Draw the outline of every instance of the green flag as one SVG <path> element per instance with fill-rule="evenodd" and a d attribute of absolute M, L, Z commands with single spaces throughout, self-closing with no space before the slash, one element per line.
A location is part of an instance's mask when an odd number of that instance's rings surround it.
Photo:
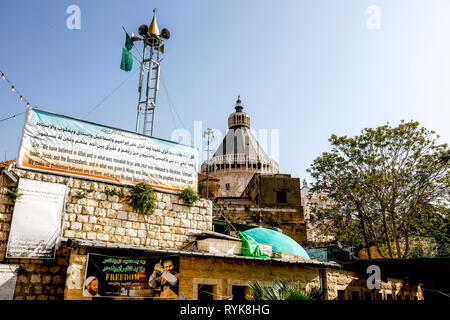
<path fill-rule="evenodd" d="M 122 54 L 122 58 L 121 62 L 120 69 L 128 72 L 132 70 L 133 59 L 131 54 L 129 53 L 127 49 L 123 48 Z"/>
<path fill-rule="evenodd" d="M 242 232 L 238 231 L 239 234 L 242 240 L 242 252 L 244 256 L 256 257 L 263 258 L 268 258 L 270 257 L 266 254 L 262 252 L 257 243 L 253 238 L 247 235 Z"/>
<path fill-rule="evenodd" d="M 126 36 L 125 47 L 128 51 L 132 49 L 133 45 L 133 44 L 130 37 L 126 31 Z"/>

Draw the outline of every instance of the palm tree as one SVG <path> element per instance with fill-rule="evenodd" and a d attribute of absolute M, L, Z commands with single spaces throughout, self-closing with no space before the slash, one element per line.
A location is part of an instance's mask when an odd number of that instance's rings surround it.
<path fill-rule="evenodd" d="M 276 280 L 272 285 L 266 286 L 261 285 L 258 281 L 254 281 L 249 284 L 249 288 L 252 293 L 247 297 L 251 300 L 323 300 L 323 291 L 319 289 L 314 289 L 307 291 L 301 289 L 299 282 L 295 283 L 284 280 Z"/>

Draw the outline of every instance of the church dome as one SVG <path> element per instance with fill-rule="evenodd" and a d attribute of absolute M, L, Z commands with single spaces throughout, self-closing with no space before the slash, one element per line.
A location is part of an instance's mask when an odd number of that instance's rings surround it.
<path fill-rule="evenodd" d="M 235 104 L 235 111 L 228 118 L 228 125 L 229 129 L 226 134 L 221 143 L 215 151 L 212 157 L 203 162 L 201 169 L 201 173 L 207 173 L 219 179 L 218 197 L 237 197 L 241 196 L 247 185 L 255 173 L 268 174 L 275 174 L 279 172 L 279 167 L 278 163 L 270 158 L 266 153 L 253 134 L 250 128 L 250 117 L 247 113 L 243 112 L 243 105 L 239 96 Z"/>
<path fill-rule="evenodd" d="M 250 128 L 250 117 L 247 113 L 243 112 L 243 107 L 241 99 L 240 101 L 240 96 L 238 96 L 238 100 L 236 101 L 235 108 L 236 112 L 233 113 L 229 116 L 228 121 L 228 125 L 229 129 L 244 127 Z"/>
<path fill-rule="evenodd" d="M 282 252 L 297 256 L 308 259 L 311 259 L 305 249 L 294 240 L 288 236 L 276 231 L 265 228 L 259 227 L 244 231 L 244 233 L 252 237 L 256 242 L 266 244 L 272 245 L 273 252 Z"/>
<path fill-rule="evenodd" d="M 278 164 L 267 155 L 250 130 L 250 116 L 243 111 L 243 106 L 239 96 L 235 106 L 236 111 L 229 116 L 228 120 L 229 130 L 221 143 L 208 163 L 212 164 L 210 172 L 225 169 L 230 169 L 248 170 L 265 173 L 278 173 Z M 206 168 L 207 160 L 202 166 L 202 172 L 206 172 Z"/>

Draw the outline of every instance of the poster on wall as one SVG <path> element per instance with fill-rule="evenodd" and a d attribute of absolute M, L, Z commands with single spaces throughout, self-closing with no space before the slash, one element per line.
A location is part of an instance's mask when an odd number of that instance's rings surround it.
<path fill-rule="evenodd" d="M 179 256 L 149 257 L 118 257 L 89 253 L 88 255 L 86 272 L 83 287 L 83 297 L 119 297 L 166 299 L 178 299 L 179 275 Z"/>
<path fill-rule="evenodd" d="M 0 264 L 0 300 L 13 300 L 17 279 L 17 273 L 18 265 L 4 264 Z"/>
<path fill-rule="evenodd" d="M 64 205 L 67 186 L 62 184 L 31 180 L 20 178 L 18 186 L 18 190 L 19 196 L 15 203 L 6 253 L 6 258 L 52 259 L 55 257 L 56 247 L 60 237 L 62 225 L 62 217 L 64 210 Z"/>
<path fill-rule="evenodd" d="M 156 189 L 171 192 L 178 192 L 187 187 L 197 188 L 197 171 L 198 151 L 194 147 L 97 124 L 36 109 L 28 109 L 17 161 L 17 167 L 45 172 L 56 173 L 81 178 L 132 185 L 142 182 L 146 182 Z"/>

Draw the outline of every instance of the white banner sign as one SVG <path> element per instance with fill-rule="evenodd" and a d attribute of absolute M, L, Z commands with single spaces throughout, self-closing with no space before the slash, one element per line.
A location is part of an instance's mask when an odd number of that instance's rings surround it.
<path fill-rule="evenodd" d="M 67 188 L 66 185 L 25 179 L 19 179 L 18 194 L 22 194 L 15 202 L 6 254 L 6 258 L 21 258 L 50 259 L 54 258 L 56 250 L 56 245 L 60 236 L 65 197 Z"/>
<path fill-rule="evenodd" d="M 42 110 L 30 109 L 27 114 L 17 165 L 21 168 L 31 169 L 90 179 L 134 185 L 145 181 L 157 189 L 173 192 L 178 192 L 187 187 L 197 188 L 197 171 L 198 152 L 196 148 L 165 140 L 159 139 L 76 119 L 47 112 Z"/>
<path fill-rule="evenodd" d="M 4 264 L 0 264 L 0 300 L 13 300 L 17 279 L 16 270 L 17 272 L 18 266 L 16 265 Z"/>

